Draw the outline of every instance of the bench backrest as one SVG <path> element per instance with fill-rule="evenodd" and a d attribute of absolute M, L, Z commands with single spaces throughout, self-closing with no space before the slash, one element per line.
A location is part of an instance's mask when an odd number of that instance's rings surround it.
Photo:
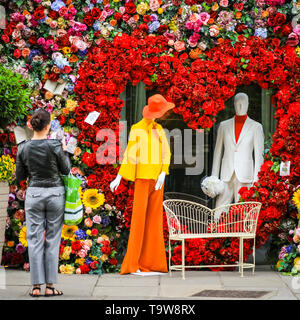
<path fill-rule="evenodd" d="M 255 234 L 259 212 L 262 204 L 258 202 L 244 202 L 231 204 L 214 209 L 210 209 L 201 204 L 185 200 L 177 199 L 168 199 L 163 202 L 166 213 L 169 230 L 170 235 L 187 234 L 230 233 L 238 233 Z"/>

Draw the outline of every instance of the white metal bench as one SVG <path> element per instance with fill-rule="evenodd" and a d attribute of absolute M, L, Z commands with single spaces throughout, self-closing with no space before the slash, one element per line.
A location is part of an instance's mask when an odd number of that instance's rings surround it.
<path fill-rule="evenodd" d="M 210 209 L 198 203 L 185 200 L 175 199 L 168 199 L 163 202 L 166 214 L 169 231 L 169 271 L 171 276 L 171 270 L 182 270 L 182 279 L 185 279 L 185 268 L 230 267 L 234 267 L 238 266 L 242 277 L 244 268 L 252 268 L 253 274 L 255 267 L 255 239 L 258 216 L 261 208 L 261 203 L 257 202 L 244 202 L 226 205 L 215 209 Z M 239 260 L 237 264 L 209 265 L 185 266 L 185 240 L 199 238 L 220 238 L 223 237 L 237 237 L 240 239 L 239 246 Z M 182 265 L 171 265 L 171 240 L 182 241 Z M 254 243 L 253 248 L 253 263 L 243 263 L 243 239 L 253 239 Z"/>

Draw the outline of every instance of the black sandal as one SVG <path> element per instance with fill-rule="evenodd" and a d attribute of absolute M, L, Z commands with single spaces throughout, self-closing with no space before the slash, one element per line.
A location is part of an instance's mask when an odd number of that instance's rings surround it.
<path fill-rule="evenodd" d="M 58 290 L 53 287 L 46 286 L 46 289 L 48 289 L 52 290 L 52 294 L 47 294 L 43 295 L 46 297 L 57 296 L 63 295 L 63 292 Z M 56 291 L 58 293 L 55 293 L 55 289 Z"/>
<path fill-rule="evenodd" d="M 34 294 L 32 293 L 36 290 L 39 290 L 39 293 L 40 293 L 41 289 L 40 287 L 35 287 L 37 286 L 33 287 L 30 293 L 29 294 L 30 296 L 35 297 L 40 297 L 40 294 L 36 294 Z"/>

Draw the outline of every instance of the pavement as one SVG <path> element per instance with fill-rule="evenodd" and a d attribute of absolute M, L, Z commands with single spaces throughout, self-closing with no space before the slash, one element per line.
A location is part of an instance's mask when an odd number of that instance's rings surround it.
<path fill-rule="evenodd" d="M 57 288 L 65 292 L 63 296 L 50 298 L 56 300 L 220 300 L 300 300 L 300 277 L 284 276 L 265 265 L 258 265 L 254 274 L 246 269 L 242 278 L 237 271 L 223 271 L 217 272 L 200 270 L 186 271 L 186 280 L 181 279 L 181 271 L 172 271 L 171 277 L 169 274 L 150 276 L 126 275 L 115 274 L 91 275 L 87 274 L 81 275 L 71 275 L 59 274 Z M 28 295 L 31 288 L 30 283 L 30 272 L 0 267 L 0 300 L 50 300 L 45 297 L 33 298 Z M 42 295 L 44 292 L 44 287 L 42 287 Z"/>

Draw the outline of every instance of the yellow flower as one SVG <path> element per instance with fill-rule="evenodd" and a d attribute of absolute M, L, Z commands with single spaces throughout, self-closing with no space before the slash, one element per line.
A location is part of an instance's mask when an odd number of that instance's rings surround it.
<path fill-rule="evenodd" d="M 73 274 L 75 270 L 75 267 L 68 264 L 64 265 L 61 265 L 59 268 L 60 272 L 63 274 Z"/>
<path fill-rule="evenodd" d="M 26 234 L 26 226 L 25 226 L 20 230 L 19 237 L 19 242 L 25 247 L 27 247 L 28 246 Z"/>
<path fill-rule="evenodd" d="M 78 192 L 81 199 L 83 196 L 82 188 L 81 185 L 78 189 Z"/>
<path fill-rule="evenodd" d="M 95 209 L 102 205 L 105 201 L 105 199 L 104 194 L 101 193 L 99 194 L 97 189 L 87 189 L 84 193 L 83 195 L 82 202 L 86 207 L 90 207 L 93 209 Z"/>
<path fill-rule="evenodd" d="M 88 229 L 86 232 L 87 235 L 91 235 L 91 230 Z"/>
<path fill-rule="evenodd" d="M 280 266 L 283 261 L 284 260 L 279 260 L 276 265 L 276 267 L 278 270 Z"/>
<path fill-rule="evenodd" d="M 62 50 L 64 54 L 72 53 L 71 52 L 71 51 L 70 47 L 63 47 Z"/>
<path fill-rule="evenodd" d="M 99 257 L 90 255 L 90 258 L 91 256 L 92 260 L 96 261 L 94 260 L 98 260 L 98 258 Z"/>
<path fill-rule="evenodd" d="M 294 260 L 294 265 L 300 265 L 300 257 L 296 257 Z"/>
<path fill-rule="evenodd" d="M 145 15 L 147 11 L 148 9 L 149 11 L 149 5 L 147 3 L 143 2 L 141 2 L 137 7 L 136 9 L 137 13 L 141 15 Z"/>
<path fill-rule="evenodd" d="M 101 262 L 102 261 L 103 262 L 107 260 L 108 259 L 108 255 L 104 254 L 100 257 Z"/>
<path fill-rule="evenodd" d="M 78 229 L 78 227 L 77 226 L 73 226 L 63 225 L 62 232 L 62 238 L 65 240 L 69 240 L 74 241 L 75 239 L 75 233 Z"/>
<path fill-rule="evenodd" d="M 162 14 L 163 13 L 163 9 L 162 8 L 158 8 L 157 12 L 158 14 Z"/>
<path fill-rule="evenodd" d="M 66 104 L 66 108 L 70 111 L 74 111 L 74 110 L 77 106 L 77 102 L 71 99 L 67 99 Z"/>
<path fill-rule="evenodd" d="M 85 259 L 83 258 L 79 258 L 75 260 L 75 263 L 81 266 L 85 264 Z"/>
<path fill-rule="evenodd" d="M 63 253 L 61 255 L 61 259 L 64 260 L 68 260 L 70 259 L 70 255 L 72 251 L 71 247 L 70 246 L 66 246 L 64 249 Z"/>
<path fill-rule="evenodd" d="M 294 192 L 293 197 L 292 199 L 297 208 L 300 209 L 300 187 L 298 190 Z"/>

